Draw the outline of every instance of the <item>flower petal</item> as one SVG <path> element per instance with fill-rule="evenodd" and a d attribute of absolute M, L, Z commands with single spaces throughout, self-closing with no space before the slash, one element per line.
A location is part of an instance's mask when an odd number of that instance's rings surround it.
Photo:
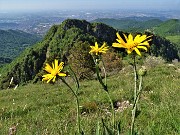
<path fill-rule="evenodd" d="M 56 76 L 54 76 L 52 81 L 55 82 Z"/>
<path fill-rule="evenodd" d="M 136 35 L 135 39 L 134 37 L 134 42 L 140 43 L 139 42 L 139 40 L 141 35 L 137 34 L 139 35 Z"/>
<path fill-rule="evenodd" d="M 123 44 L 117 43 L 113 43 L 112 46 L 115 47 L 122 48 L 126 48 Z"/>
<path fill-rule="evenodd" d="M 51 73 L 53 69 L 52 68 L 47 62 L 44 70 L 48 72 L 49 73 Z"/>
<path fill-rule="evenodd" d="M 95 48 L 98 49 L 98 45 L 96 41 L 95 44 Z"/>
<path fill-rule="evenodd" d="M 55 69 L 54 63 L 52 61 L 52 69 Z"/>
<path fill-rule="evenodd" d="M 128 35 L 128 39 L 129 43 L 131 41 L 133 41 L 133 37 L 131 33 Z"/>
<path fill-rule="evenodd" d="M 49 83 L 53 77 L 51 74 L 48 74 L 41 76 L 45 78 L 42 79 L 42 81 L 47 81 L 47 83 Z"/>
<path fill-rule="evenodd" d="M 128 39 L 126 35 L 123 33 L 124 36 L 126 40 L 126 43 Z"/>
<path fill-rule="evenodd" d="M 118 32 L 116 34 L 117 36 L 120 41 L 119 43 L 125 44 L 125 42 L 121 37 Z"/>
<path fill-rule="evenodd" d="M 139 46 L 143 46 L 141 45 L 149 47 L 149 43 L 146 41 L 144 42 L 143 42 L 139 44 L 137 45 Z"/>
<path fill-rule="evenodd" d="M 58 70 L 58 60 L 56 58 L 54 62 L 55 64 L 55 70 Z"/>
<path fill-rule="evenodd" d="M 61 62 L 58 67 L 58 71 L 60 72 L 63 68 L 64 64 L 64 62 Z"/>
<path fill-rule="evenodd" d="M 135 47 L 134 50 L 135 50 L 137 54 L 141 56 L 141 54 L 139 50 Z"/>
<path fill-rule="evenodd" d="M 59 76 L 66 76 L 66 74 L 64 73 L 58 73 Z"/>
<path fill-rule="evenodd" d="M 137 46 L 137 48 L 143 49 L 147 51 L 147 47 L 143 46 Z"/>

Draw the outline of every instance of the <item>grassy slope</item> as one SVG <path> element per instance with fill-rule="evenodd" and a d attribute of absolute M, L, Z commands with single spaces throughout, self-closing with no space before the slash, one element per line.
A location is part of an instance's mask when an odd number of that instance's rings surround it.
<path fill-rule="evenodd" d="M 154 28 L 154 32 L 159 35 L 162 36 L 177 35 L 179 35 L 180 33 L 180 20 L 176 19 L 171 19 L 169 20 L 168 20 L 162 23 L 158 26 Z"/>
<path fill-rule="evenodd" d="M 19 135 L 32 135 L 37 134 L 41 135 L 45 134 L 58 135 L 56 134 L 70 135 L 75 133 L 75 119 L 76 113 L 75 104 L 75 100 L 72 94 L 63 83 L 52 85 L 44 83 L 38 84 L 30 84 L 20 87 L 15 90 L 12 89 L 0 91 L 0 134 L 7 134 L 9 129 L 13 123 L 19 123 L 17 133 Z M 147 76 L 144 79 L 144 90 L 141 97 L 139 107 L 140 113 L 137 118 L 136 127 L 140 134 L 151 135 L 165 135 L 170 134 L 177 135 L 180 131 L 179 127 L 180 119 L 180 88 L 179 83 L 180 77 L 180 73 L 176 71 L 178 67 L 159 66 L 149 69 Z M 109 110 L 109 104 L 108 99 L 105 93 L 102 89 L 97 81 L 93 80 L 89 81 L 81 81 L 81 88 L 79 92 L 80 104 L 85 109 L 92 112 L 83 114 L 82 115 L 82 127 L 87 135 L 95 134 L 95 130 L 97 121 L 104 117 L 108 123 L 110 118 L 108 114 L 105 110 Z M 128 100 L 132 103 L 133 93 L 133 72 L 127 68 L 126 69 L 113 76 L 108 77 L 108 85 L 111 97 L 115 101 L 119 101 Z M 121 121 L 122 133 L 126 135 L 130 124 L 131 110 L 131 107 L 122 112 L 116 112 L 116 121 Z"/>
<path fill-rule="evenodd" d="M 166 36 L 166 39 L 170 40 L 172 43 L 176 44 L 179 49 L 180 52 L 180 35 L 175 35 L 173 36 Z"/>

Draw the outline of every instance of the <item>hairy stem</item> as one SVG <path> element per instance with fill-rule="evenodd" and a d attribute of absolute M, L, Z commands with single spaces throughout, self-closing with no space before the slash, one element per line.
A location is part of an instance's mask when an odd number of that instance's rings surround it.
<path fill-rule="evenodd" d="M 71 87 L 65 80 L 61 78 L 62 82 L 66 84 L 67 86 L 71 91 L 75 97 L 76 99 L 77 109 L 76 107 L 77 111 L 77 117 L 76 115 L 77 119 L 78 133 L 78 135 L 80 135 L 81 130 L 80 121 L 80 116 L 79 115 L 80 111 L 79 104 L 79 100 L 77 94 L 76 92 L 75 94 L 75 92 Z M 77 88 L 78 88 L 78 87 L 77 86 Z"/>
<path fill-rule="evenodd" d="M 138 92 L 135 99 L 133 106 L 132 115 L 131 128 L 131 135 L 135 134 L 134 133 L 134 126 L 136 114 L 137 106 L 140 96 L 141 92 L 142 92 L 142 88 L 143 76 L 140 76 L 140 79 Z"/>
<path fill-rule="evenodd" d="M 136 60 L 134 55 L 133 57 L 133 64 L 134 78 L 134 103 L 132 111 L 131 126 L 131 135 L 135 134 L 134 133 L 134 124 L 135 120 L 136 106 L 137 91 L 137 75 Z"/>
<path fill-rule="evenodd" d="M 106 93 L 108 97 L 109 101 L 111 105 L 112 119 L 113 129 L 113 133 L 115 133 L 115 114 L 113 102 L 108 91 L 107 86 L 107 78 L 106 74 L 107 76 L 104 63 L 101 57 L 99 57 L 102 62 L 103 66 L 103 70 L 105 77 L 105 81 L 103 82 L 101 74 L 100 76 L 99 66 L 96 59 L 93 58 L 96 68 L 96 71 L 98 80 L 102 86 Z"/>

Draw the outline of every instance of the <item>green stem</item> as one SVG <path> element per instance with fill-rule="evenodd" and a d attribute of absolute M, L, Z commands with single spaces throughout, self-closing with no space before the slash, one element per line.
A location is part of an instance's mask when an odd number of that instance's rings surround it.
<path fill-rule="evenodd" d="M 101 59 L 103 66 L 104 76 L 105 74 L 105 79 L 104 83 L 107 87 L 107 76 L 105 68 L 105 65 L 103 59 L 101 57 Z"/>
<path fill-rule="evenodd" d="M 72 69 L 70 65 L 68 67 L 70 75 L 71 75 L 74 81 L 75 83 L 76 81 L 76 87 L 77 89 L 76 94 L 78 92 L 79 86 L 79 81 L 75 73 Z"/>
<path fill-rule="evenodd" d="M 135 55 L 133 58 L 134 62 L 133 63 L 134 77 L 134 83 L 135 81 L 134 90 L 134 103 L 137 95 L 137 71 L 136 64 Z"/>
<path fill-rule="evenodd" d="M 115 133 L 115 114 L 113 102 L 110 96 L 108 91 L 106 91 L 107 94 L 111 105 L 112 117 L 113 131 L 114 135 Z"/>
<path fill-rule="evenodd" d="M 134 78 L 134 84 L 135 82 L 134 87 L 134 102 L 132 112 L 132 116 L 131 121 L 132 119 L 131 124 L 131 135 L 135 134 L 134 133 L 134 124 L 135 120 L 136 106 L 137 91 L 137 72 L 136 63 L 135 54 L 133 57 L 133 64 Z"/>
<path fill-rule="evenodd" d="M 105 91 L 107 95 L 111 105 L 112 118 L 113 130 L 114 135 L 115 133 L 115 114 L 113 102 L 109 94 L 107 87 L 107 78 L 106 74 L 107 76 L 106 72 L 104 62 L 101 57 L 102 56 L 99 57 L 102 62 L 103 66 L 103 69 L 105 77 L 105 82 L 102 81 L 102 78 L 100 74 L 99 67 L 98 62 L 97 64 L 96 58 L 95 60 L 93 56 L 93 59 L 95 64 L 97 76 L 98 80 L 103 87 L 103 88 Z"/>
<path fill-rule="evenodd" d="M 141 92 L 142 92 L 142 88 L 143 76 L 140 76 L 140 79 L 138 92 L 135 99 L 133 106 L 132 115 L 131 129 L 131 135 L 135 134 L 134 133 L 134 128 L 135 118 L 137 107 L 137 106 Z"/>
<path fill-rule="evenodd" d="M 67 86 L 71 91 L 75 97 L 76 98 L 77 110 L 77 121 L 78 131 L 78 135 L 80 135 L 81 130 L 80 123 L 80 116 L 79 115 L 80 111 L 79 104 L 79 100 L 77 95 L 68 83 L 62 78 L 61 77 L 62 82 L 66 84 Z"/>
<path fill-rule="evenodd" d="M 97 77 L 99 82 L 103 87 L 104 90 L 107 91 L 108 91 L 107 88 L 107 83 L 106 86 L 102 80 L 102 77 L 101 77 L 99 69 L 99 65 L 98 64 L 94 58 L 93 56 L 93 59 L 95 64 Z"/>

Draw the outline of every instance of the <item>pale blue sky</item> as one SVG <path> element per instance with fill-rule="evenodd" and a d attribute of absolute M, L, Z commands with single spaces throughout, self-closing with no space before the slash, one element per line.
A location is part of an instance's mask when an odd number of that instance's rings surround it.
<path fill-rule="evenodd" d="M 55 9 L 53 10 L 60 9 L 58 10 L 65 9 L 144 9 L 171 10 L 179 10 L 180 6 L 180 0 L 0 0 L 0 9 L 1 11 L 12 10 L 18 11 L 21 10 L 44 10 Z"/>

